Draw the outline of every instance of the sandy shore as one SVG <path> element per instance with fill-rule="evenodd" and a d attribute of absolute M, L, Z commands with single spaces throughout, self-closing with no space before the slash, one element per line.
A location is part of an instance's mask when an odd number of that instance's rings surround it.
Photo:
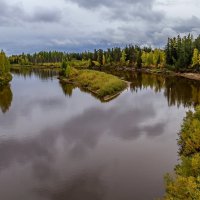
<path fill-rule="evenodd" d="M 181 74 L 176 74 L 178 75 L 189 79 L 196 80 L 200 80 L 200 74 L 196 73 L 179 73 Z"/>

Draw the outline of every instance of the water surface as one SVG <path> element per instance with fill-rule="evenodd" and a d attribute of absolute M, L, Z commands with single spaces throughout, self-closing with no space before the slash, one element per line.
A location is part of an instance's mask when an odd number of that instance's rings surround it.
<path fill-rule="evenodd" d="M 14 72 L 14 77 L 10 87 L 0 88 L 0 199 L 5 200 L 94 200 L 150 200 L 162 196 L 164 192 L 163 175 L 168 172 L 172 172 L 177 160 L 177 153 L 178 147 L 176 143 L 177 135 L 185 113 L 188 109 L 199 103 L 199 83 L 182 78 L 166 77 L 152 75 L 131 73 L 121 74 L 125 79 L 131 81 L 131 86 L 115 99 L 107 103 L 102 103 L 92 95 L 70 85 L 62 86 L 56 78 L 56 72 L 48 71 L 35 71 Z"/>

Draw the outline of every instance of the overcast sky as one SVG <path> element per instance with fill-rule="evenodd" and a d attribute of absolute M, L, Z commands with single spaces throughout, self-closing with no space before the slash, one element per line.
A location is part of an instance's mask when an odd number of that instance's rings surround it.
<path fill-rule="evenodd" d="M 128 44 L 149 45 L 153 47 L 163 47 L 167 40 L 167 37 L 179 34 L 186 34 L 190 32 L 197 36 L 200 32 L 200 0 L 108 0 L 17 0 L 0 0 L 0 49 L 4 49 L 8 54 L 46 50 L 78 51 L 85 50 L 89 50 L 95 48 L 105 48 L 111 46 L 115 46 Z"/>

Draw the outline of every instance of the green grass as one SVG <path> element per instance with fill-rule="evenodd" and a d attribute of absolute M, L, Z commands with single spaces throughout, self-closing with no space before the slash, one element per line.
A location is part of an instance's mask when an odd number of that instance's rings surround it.
<path fill-rule="evenodd" d="M 69 61 L 69 65 L 72 67 L 77 68 L 88 68 L 88 63 L 90 63 L 86 60 L 71 60 L 73 61 Z"/>
<path fill-rule="evenodd" d="M 89 60 L 70 60 L 72 61 L 68 61 L 68 64 L 72 67 L 79 69 L 87 69 L 89 66 Z M 100 66 L 99 62 L 95 61 L 92 61 L 92 65 L 95 66 L 100 67 Z"/>
<path fill-rule="evenodd" d="M 121 92 L 122 91 L 127 87 L 127 83 L 124 81 L 115 76 L 102 72 L 91 70 L 79 70 L 72 68 L 71 69 L 70 74 L 68 80 L 78 85 L 79 86 L 84 88 L 90 91 L 96 95 L 97 97 L 104 98 L 109 96 L 113 96 Z"/>

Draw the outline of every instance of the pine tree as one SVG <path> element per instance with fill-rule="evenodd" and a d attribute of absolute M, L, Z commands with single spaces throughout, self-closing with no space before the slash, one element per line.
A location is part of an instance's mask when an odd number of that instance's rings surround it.
<path fill-rule="evenodd" d="M 101 49 L 99 49 L 97 53 L 97 60 L 101 66 L 103 63 L 103 50 Z"/>
<path fill-rule="evenodd" d="M 194 44 L 194 48 L 197 48 L 200 52 L 200 35 L 195 39 Z"/>
<path fill-rule="evenodd" d="M 93 58 L 94 61 L 98 61 L 97 60 L 98 55 L 97 57 L 97 51 L 98 50 L 94 49 Z"/>

